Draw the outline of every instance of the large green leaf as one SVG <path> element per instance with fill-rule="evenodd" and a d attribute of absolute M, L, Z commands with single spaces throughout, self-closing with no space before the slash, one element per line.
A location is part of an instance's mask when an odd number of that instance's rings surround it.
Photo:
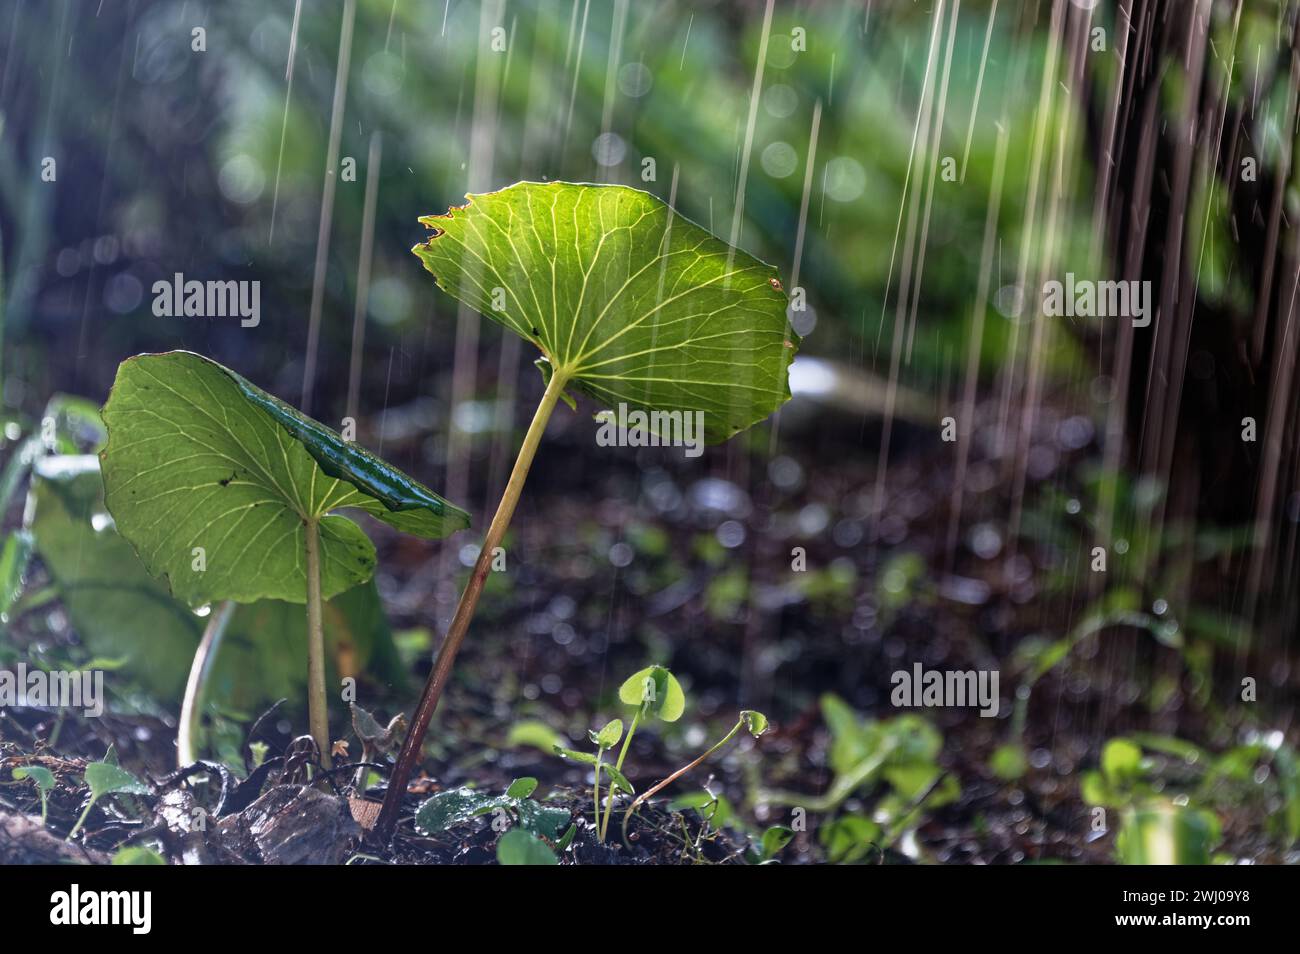
<path fill-rule="evenodd" d="M 266 598 L 305 603 L 305 520 L 320 520 L 322 593 L 326 599 L 370 578 L 375 564 L 374 547 L 357 524 L 332 512 L 345 506 L 360 509 L 405 532 L 434 539 L 468 526 L 469 516 L 408 476 L 209 359 L 186 351 L 133 357 L 122 363 L 103 415 L 110 438 L 101 456 L 108 509 L 153 576 L 166 577 L 174 595 L 191 605 L 224 598 L 246 603 Z"/>
<path fill-rule="evenodd" d="M 163 696 L 175 697 L 182 691 L 205 621 L 168 593 L 166 586 L 149 575 L 129 544 L 117 532 L 105 508 L 97 458 L 90 456 L 54 456 L 39 458 L 33 470 L 27 529 L 82 643 L 96 656 L 124 660 L 119 673 Z M 279 698 L 302 699 L 305 688 L 306 626 L 302 608 L 283 601 L 269 600 L 238 606 L 229 623 L 209 680 L 208 701 L 242 713 Z M 324 605 L 323 626 L 331 677 L 364 671 L 376 678 L 399 683 L 405 678 L 373 579 L 336 597 Z"/>
<path fill-rule="evenodd" d="M 612 408 L 622 402 L 635 411 L 703 411 L 704 439 L 718 443 L 767 416 L 790 397 L 786 371 L 799 341 L 786 322 L 786 298 L 774 268 L 721 241 L 650 194 L 623 186 L 520 182 L 498 192 L 468 196 L 468 205 L 419 219 L 433 234 L 413 249 L 444 290 L 533 342 L 544 353 L 543 374 L 563 374 L 567 385 Z"/>

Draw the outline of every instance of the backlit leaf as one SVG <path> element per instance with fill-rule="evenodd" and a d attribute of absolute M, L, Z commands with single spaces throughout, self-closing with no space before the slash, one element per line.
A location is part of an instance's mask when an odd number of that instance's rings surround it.
<path fill-rule="evenodd" d="M 620 686 L 619 695 L 621 701 L 629 705 L 648 704 L 649 714 L 656 715 L 665 722 L 672 722 L 680 718 L 685 708 L 685 695 L 675 677 L 664 666 L 651 666 L 632 675 Z"/>
<path fill-rule="evenodd" d="M 209 359 L 186 351 L 132 357 L 122 363 L 103 415 L 110 438 L 101 456 L 107 505 L 121 533 L 134 546 L 151 575 L 167 579 L 172 593 L 191 605 L 225 598 L 245 602 L 269 598 L 301 603 L 306 600 L 305 521 L 320 520 L 322 593 L 326 599 L 370 578 L 375 564 L 374 546 L 355 522 L 333 513 L 344 506 L 358 508 L 407 533 L 434 539 L 468 526 L 468 516 L 408 476 Z"/>
<path fill-rule="evenodd" d="M 790 397 L 786 371 L 799 342 L 787 323 L 787 301 L 774 268 L 728 245 L 651 195 L 625 186 L 522 182 L 496 192 L 469 196 L 465 206 L 419 219 L 433 234 L 413 250 L 445 291 L 534 343 L 545 357 L 544 375 L 562 374 L 567 388 L 585 393 L 608 409 L 624 403 L 631 409 L 649 412 L 702 412 L 705 441 L 720 442 L 768 416 Z M 650 420 L 650 430 L 664 434 L 663 421 Z"/>
<path fill-rule="evenodd" d="M 513 781 L 507 789 L 506 794 L 509 798 L 518 799 L 527 799 L 538 786 L 538 780 L 533 777 L 523 777 Z"/>
<path fill-rule="evenodd" d="M 623 722 L 619 719 L 612 719 L 598 733 L 594 733 L 593 741 L 601 748 L 608 749 L 616 745 L 622 737 L 623 731 Z"/>
<path fill-rule="evenodd" d="M 94 799 L 112 793 L 146 794 L 149 789 L 134 776 L 117 765 L 105 761 L 86 764 L 84 779 Z"/>
<path fill-rule="evenodd" d="M 12 777 L 16 780 L 22 780 L 31 779 L 43 793 L 54 789 L 56 782 L 55 778 L 50 770 L 41 766 L 30 765 L 13 768 Z"/>

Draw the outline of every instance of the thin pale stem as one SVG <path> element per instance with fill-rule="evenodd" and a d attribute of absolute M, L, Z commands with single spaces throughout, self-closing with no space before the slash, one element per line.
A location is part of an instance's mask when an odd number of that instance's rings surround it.
<path fill-rule="evenodd" d="M 632 735 L 641 723 L 641 714 L 646 711 L 646 703 L 641 703 L 641 706 L 632 717 L 632 724 L 628 728 L 628 735 L 623 737 L 623 746 L 619 751 L 619 759 L 614 767 L 619 772 L 623 771 L 623 760 L 628 757 L 628 746 L 632 744 Z M 604 818 L 599 835 L 602 842 L 610 831 L 610 811 L 614 804 L 614 782 L 610 781 L 610 792 L 604 798 Z"/>
<path fill-rule="evenodd" d="M 390 780 L 376 828 L 379 839 L 387 842 L 396 823 L 402 799 L 419 753 L 430 721 L 450 676 L 452 667 L 466 634 L 491 567 L 494 550 L 501 545 L 521 494 L 530 467 L 551 415 L 567 384 L 567 375 L 555 370 L 525 436 L 505 490 L 484 540 L 470 577 L 449 627 L 421 696 Z"/>
<path fill-rule="evenodd" d="M 235 607 L 234 601 L 224 601 L 213 608 L 203 635 L 195 653 L 187 683 L 181 709 L 178 733 L 178 767 L 185 767 L 193 764 L 198 758 L 203 703 L 208 682 L 225 632 Z"/>
<path fill-rule="evenodd" d="M 646 708 L 646 704 L 642 704 L 636 711 L 623 742 L 615 767 L 616 771 L 621 772 L 630 744 L 633 735 L 638 727 L 642 714 Z M 616 794 L 614 781 L 612 779 L 607 796 L 604 817 L 598 829 L 598 837 L 602 844 L 607 834 L 612 805 Z"/>
<path fill-rule="evenodd" d="M 603 841 L 603 834 L 601 830 L 601 819 L 599 794 L 600 788 L 600 772 L 603 764 L 604 748 L 599 746 L 595 767 L 595 779 L 593 792 L 594 812 L 593 828 L 597 831 L 599 840 Z M 607 805 L 606 810 L 606 820 L 609 809 Z M 613 785 L 611 780 L 611 791 Z"/>
<path fill-rule="evenodd" d="M 633 735 L 638 727 L 642 714 L 645 709 L 644 703 L 636 712 L 630 725 L 619 754 L 615 767 L 618 771 L 622 771 L 623 766 L 630 744 Z"/>
<path fill-rule="evenodd" d="M 329 769 L 332 763 L 330 748 L 327 701 L 325 682 L 325 655 L 323 635 L 319 527 L 317 519 L 305 520 L 307 578 L 308 691 L 310 732 L 318 747 L 322 768 Z"/>
<path fill-rule="evenodd" d="M 725 746 L 730 740 L 736 736 L 745 723 L 743 716 L 730 731 L 716 744 L 690 763 L 671 774 L 648 790 L 636 797 L 624 814 L 622 825 L 622 836 L 624 844 L 627 845 L 627 827 L 631 816 L 639 805 L 644 802 L 677 779 L 691 771 L 707 760 L 710 756 Z"/>
<path fill-rule="evenodd" d="M 613 807 L 613 803 L 617 793 L 615 780 L 611 777 L 611 781 L 608 787 L 604 814 L 598 828 L 598 839 L 602 844 L 607 836 L 609 822 Z"/>
<path fill-rule="evenodd" d="M 98 796 L 92 796 L 78 818 L 75 824 L 66 837 L 64 841 L 71 841 L 80 830 L 88 815 L 90 810 L 98 800 Z"/>

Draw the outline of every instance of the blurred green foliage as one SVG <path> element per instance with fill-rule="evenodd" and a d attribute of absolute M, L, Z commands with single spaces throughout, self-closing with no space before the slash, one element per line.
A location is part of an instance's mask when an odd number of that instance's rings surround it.
<path fill-rule="evenodd" d="M 235 350 L 251 347 L 224 328 L 193 328 L 150 314 L 151 283 L 179 271 L 262 280 L 267 321 L 257 338 L 258 358 L 273 369 L 302 352 L 325 173 L 337 176 L 323 326 L 325 367 L 343 361 L 350 338 L 367 176 L 377 175 L 374 264 L 366 311 L 376 326 L 369 348 L 420 337 L 438 304 L 407 249 L 423 235 L 414 218 L 459 203 L 463 194 L 526 179 L 620 181 L 675 198 L 679 211 L 726 238 L 731 233 L 742 155 L 749 153 L 738 244 L 791 274 L 806 183 L 809 209 L 799 279 L 822 329 L 808 347 L 888 361 L 907 220 L 905 185 L 926 192 L 927 238 L 917 329 L 908 335 L 907 373 L 933 382 L 964 346 L 1000 127 L 1008 136 L 995 290 L 1014 277 L 1032 170 L 1034 125 L 1046 44 L 1039 20 L 1003 7 L 983 55 L 987 6 L 966 6 L 953 36 L 921 6 L 864 11 L 851 5 L 778 9 L 771 28 L 751 132 L 750 99 L 762 36 L 762 5 L 634 4 L 361 1 L 356 4 L 337 170 L 325 170 L 343 4 L 304 9 L 292 44 L 293 8 L 241 1 L 216 5 L 157 0 L 136 6 L 110 5 L 92 19 L 67 2 L 25 6 L 13 19 L 14 44 L 0 95 L 0 214 L 17 235 L 10 327 L 29 347 L 56 334 L 76 334 L 116 356 L 187 338 L 218 336 Z M 922 101 L 940 140 L 927 169 L 914 162 Z M 59 189 L 30 189 L 29 174 L 46 154 L 60 158 Z M 1046 126 L 1071 143 L 1079 120 L 1050 96 Z M 995 359 L 1014 327 L 992 310 L 985 344 Z M 949 75 L 942 116 L 925 83 Z M 1076 185 L 1070 183 L 1061 235 L 1086 237 L 1069 223 Z M 820 110 L 812 173 L 807 169 L 814 114 Z M 192 50 L 192 30 L 206 29 L 205 51 Z M 1032 267 L 1047 250 L 1037 241 L 1025 251 Z M 940 158 L 960 175 L 947 182 Z M 77 368 L 97 382 L 107 371 Z"/>

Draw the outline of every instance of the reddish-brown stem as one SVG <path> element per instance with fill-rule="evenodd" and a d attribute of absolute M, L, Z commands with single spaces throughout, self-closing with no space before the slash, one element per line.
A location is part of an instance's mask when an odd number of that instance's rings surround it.
<path fill-rule="evenodd" d="M 524 439 L 505 491 L 488 530 L 470 577 L 449 627 L 421 696 L 389 782 L 375 832 L 381 842 L 387 842 L 396 824 L 403 796 L 419 755 L 428 726 L 449 678 L 456 656 L 463 642 L 491 567 L 494 552 L 500 545 L 514 512 L 530 467 L 550 416 L 563 392 L 568 377 L 556 370 L 553 374 Z"/>

